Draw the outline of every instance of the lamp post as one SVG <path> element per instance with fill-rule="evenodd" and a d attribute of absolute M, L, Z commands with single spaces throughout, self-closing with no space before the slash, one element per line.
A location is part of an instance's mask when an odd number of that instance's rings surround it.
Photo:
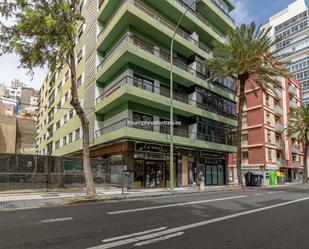
<path fill-rule="evenodd" d="M 193 5 L 200 1 L 201 0 L 191 1 L 193 2 L 189 5 L 188 5 L 185 11 L 180 18 L 174 31 L 170 46 L 170 190 L 172 193 L 174 183 L 173 179 L 174 175 L 174 147 L 173 143 L 174 135 L 174 131 L 173 110 L 173 49 L 175 36 L 182 21 L 187 12 L 190 10 Z"/>

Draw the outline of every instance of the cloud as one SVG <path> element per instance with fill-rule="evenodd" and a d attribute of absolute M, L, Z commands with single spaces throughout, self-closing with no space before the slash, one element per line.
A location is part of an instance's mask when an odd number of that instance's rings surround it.
<path fill-rule="evenodd" d="M 235 8 L 231 13 L 231 15 L 234 19 L 237 25 L 244 23 L 248 23 L 252 21 L 254 18 L 254 17 L 250 11 L 250 5 L 247 0 L 234 0 L 232 1 L 233 3 Z"/>

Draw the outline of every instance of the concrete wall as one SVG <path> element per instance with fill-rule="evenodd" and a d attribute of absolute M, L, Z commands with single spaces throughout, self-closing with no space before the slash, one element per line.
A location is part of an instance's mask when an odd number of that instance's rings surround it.
<path fill-rule="evenodd" d="M 31 120 L 23 119 L 17 119 L 17 124 L 16 145 L 16 153 L 19 154 L 36 154 L 36 149 L 35 151 L 36 145 L 36 128 L 37 122 Z"/>
<path fill-rule="evenodd" d="M 1 116 L 0 121 L 0 153 L 15 153 L 16 137 L 16 118 L 11 116 Z"/>

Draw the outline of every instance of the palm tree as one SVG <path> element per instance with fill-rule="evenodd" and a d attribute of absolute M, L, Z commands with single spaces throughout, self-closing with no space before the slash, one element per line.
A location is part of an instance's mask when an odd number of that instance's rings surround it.
<path fill-rule="evenodd" d="M 307 156 L 309 140 L 309 105 L 306 105 L 299 108 L 294 109 L 289 113 L 289 117 L 288 124 L 285 130 L 286 130 L 287 137 L 294 138 L 300 142 L 303 143 L 304 147 L 304 177 L 303 179 L 304 183 L 308 183 L 308 177 L 307 160 Z"/>
<path fill-rule="evenodd" d="M 286 62 L 278 60 L 279 50 L 273 51 L 272 49 L 278 41 L 271 38 L 270 33 L 271 27 L 267 28 L 257 28 L 254 22 L 250 24 L 243 24 L 228 33 L 227 42 L 223 43 L 218 42 L 214 42 L 213 58 L 205 61 L 205 65 L 208 70 L 212 72 L 212 79 L 218 79 L 227 76 L 233 76 L 237 78 L 237 85 L 239 102 L 238 105 L 238 125 L 236 135 L 237 157 L 236 165 L 239 185 L 243 186 L 241 167 L 241 137 L 242 125 L 243 109 L 245 101 L 245 89 L 250 87 L 257 86 L 266 94 L 280 84 L 278 77 L 283 77 L 290 78 L 291 76 L 288 70 L 284 68 Z"/>

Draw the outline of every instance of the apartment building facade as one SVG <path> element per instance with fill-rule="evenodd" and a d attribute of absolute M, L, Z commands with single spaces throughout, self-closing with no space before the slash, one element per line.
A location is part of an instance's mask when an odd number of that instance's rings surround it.
<path fill-rule="evenodd" d="M 78 43 L 76 47 L 78 88 L 78 93 L 90 123 L 91 157 L 106 158 L 115 166 L 124 165 L 131 174 L 133 187 L 162 187 L 169 186 L 169 146 L 170 138 L 168 125 L 170 101 L 169 75 L 170 69 L 169 63 L 170 59 L 169 48 L 173 32 L 180 17 L 193 2 L 189 0 L 164 0 L 160 1 L 146 0 L 112 0 L 96 1 L 84 1 L 82 12 L 85 17 L 85 23 L 78 28 Z M 203 65 L 203 61 L 212 56 L 211 48 L 214 40 L 224 42 L 226 33 L 236 26 L 228 13 L 234 8 L 229 0 L 203 0 L 193 5 L 183 20 L 175 37 L 174 62 L 174 120 L 176 121 L 174 142 L 175 146 L 174 160 L 175 184 L 182 187 L 193 181 L 198 171 L 202 170 L 205 175 L 205 183 L 211 185 L 220 185 L 228 183 L 227 170 L 228 153 L 235 152 L 234 139 L 234 132 L 236 125 L 236 114 L 235 79 L 228 77 L 215 81 L 207 80 L 211 74 Z M 82 133 L 79 120 L 69 103 L 70 97 L 70 77 L 68 67 L 58 72 L 50 72 L 40 91 L 39 104 L 41 108 L 38 115 L 39 119 L 37 138 L 37 150 L 39 154 L 63 155 L 80 155 L 82 148 Z"/>
<path fill-rule="evenodd" d="M 266 26 L 272 27 L 271 33 L 274 38 L 281 38 L 274 49 L 280 49 L 281 57 L 283 59 L 292 62 L 287 66 L 291 72 L 299 82 L 302 87 L 303 103 L 305 104 L 309 103 L 309 11 L 305 0 L 296 0 L 285 9 L 276 14 L 270 18 L 268 23 Z"/>
<path fill-rule="evenodd" d="M 242 143 L 242 169 L 243 173 L 252 172 L 264 175 L 264 183 L 267 184 L 269 172 L 278 171 L 284 173 L 287 181 L 301 181 L 303 173 L 303 151 L 302 144 L 298 143 L 294 138 L 287 138 L 286 133 L 284 129 L 288 122 L 288 114 L 294 108 L 301 108 L 302 96 L 301 89 L 297 81 L 290 81 L 284 78 L 280 78 L 281 85 L 273 91 L 269 91 L 268 94 L 263 93 L 258 87 L 249 86 L 246 90 L 246 101 L 245 110 L 243 118 Z M 236 167 L 236 155 L 232 154 L 229 161 L 231 182 L 237 180 Z"/>

